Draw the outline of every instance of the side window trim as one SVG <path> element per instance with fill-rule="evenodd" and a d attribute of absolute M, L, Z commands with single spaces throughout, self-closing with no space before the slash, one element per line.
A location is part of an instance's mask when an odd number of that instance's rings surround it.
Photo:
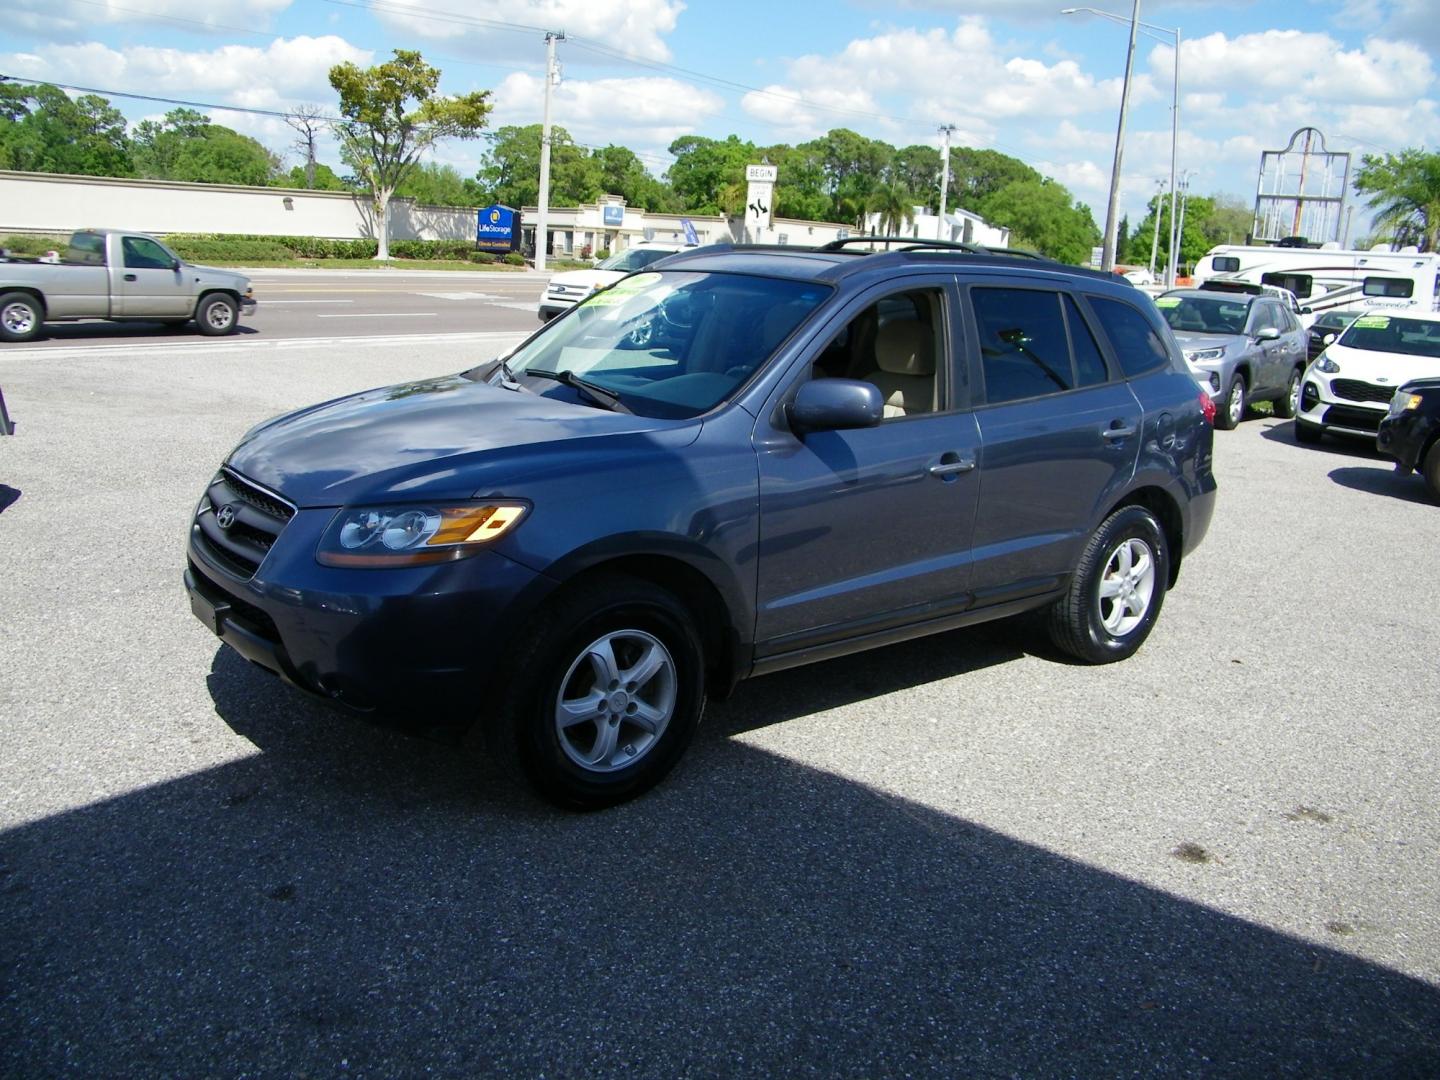
<path fill-rule="evenodd" d="M 1105 345 L 1105 337 L 1103 329 L 1094 324 L 1095 314 L 1082 304 L 1082 295 L 1066 290 L 1061 294 L 1070 299 L 1082 325 L 1088 331 L 1100 354 L 1101 359 L 1106 369 L 1106 383 L 1113 382 L 1124 377 L 1123 370 L 1119 368 Z M 1071 305 L 1062 303 L 1061 307 L 1065 314 L 1067 331 L 1071 336 L 1070 345 L 1078 383 L 1078 353 L 1075 345 L 1074 332 L 1070 327 L 1070 317 Z"/>

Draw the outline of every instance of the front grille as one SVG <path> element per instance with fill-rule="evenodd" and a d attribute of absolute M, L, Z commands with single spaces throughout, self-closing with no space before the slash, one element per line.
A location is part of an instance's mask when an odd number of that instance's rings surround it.
<path fill-rule="evenodd" d="M 1331 381 L 1331 390 L 1335 396 L 1352 401 L 1364 401 L 1388 404 L 1395 391 L 1395 387 L 1378 385 L 1358 380 L 1348 379 L 1336 379 Z"/>
<path fill-rule="evenodd" d="M 1359 408 L 1341 405 L 1331 405 L 1325 412 L 1322 421 L 1325 425 L 1357 429 L 1371 432 L 1378 431 L 1380 422 L 1386 414 L 1383 410 Z"/>
<path fill-rule="evenodd" d="M 278 537 L 295 513 L 295 508 L 274 493 L 251 482 L 229 469 L 222 469 L 211 483 L 197 513 L 192 530 L 197 547 L 217 568 L 245 581 L 253 576 Z M 230 523 L 222 528 L 218 519 L 221 513 Z"/>

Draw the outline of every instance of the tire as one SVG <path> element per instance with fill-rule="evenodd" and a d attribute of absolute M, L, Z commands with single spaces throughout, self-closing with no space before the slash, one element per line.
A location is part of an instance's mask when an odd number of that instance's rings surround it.
<path fill-rule="evenodd" d="M 199 333 L 209 336 L 219 336 L 233 333 L 238 325 L 238 305 L 231 297 L 223 293 L 211 293 L 202 298 L 196 310 L 195 319 Z"/>
<path fill-rule="evenodd" d="M 1296 419 L 1294 423 L 1294 435 L 1297 443 L 1305 445 L 1315 445 L 1320 443 L 1323 437 L 1323 427 L 1302 420 Z"/>
<path fill-rule="evenodd" d="M 484 743 L 503 768 L 527 782 L 545 799 L 567 809 L 590 810 L 615 805 L 646 792 L 670 772 L 692 740 L 705 706 L 705 668 L 703 646 L 692 616 L 672 594 L 639 579 L 613 576 L 586 584 L 544 608 L 519 640 L 525 642 L 510 668 L 513 673 L 499 712 L 484 723 Z M 625 676 L 640 671 L 632 683 Z"/>
<path fill-rule="evenodd" d="M 0 296 L 0 340 L 11 342 L 25 342 L 39 337 L 43 329 L 44 315 L 43 305 L 33 295 L 22 292 L 11 292 Z"/>
<path fill-rule="evenodd" d="M 1421 470 L 1427 487 L 1434 501 L 1440 502 L 1440 440 L 1436 443 L 1432 444 L 1424 458 Z"/>
<path fill-rule="evenodd" d="M 1273 412 L 1276 417 L 1282 419 L 1293 419 L 1298 411 L 1303 369 L 1296 367 L 1291 374 L 1285 395 L 1273 401 Z"/>
<path fill-rule="evenodd" d="M 1247 385 L 1244 376 L 1237 371 L 1232 378 L 1226 393 L 1218 404 L 1214 426 L 1223 430 L 1234 430 L 1244 417 L 1247 405 Z"/>
<path fill-rule="evenodd" d="M 1117 510 L 1099 526 L 1084 548 L 1066 594 L 1048 610 L 1048 630 L 1057 648 L 1082 661 L 1094 664 L 1112 663 L 1132 656 L 1147 638 L 1159 615 L 1169 581 L 1169 554 L 1164 532 L 1154 515 L 1144 507 L 1131 505 Z"/>

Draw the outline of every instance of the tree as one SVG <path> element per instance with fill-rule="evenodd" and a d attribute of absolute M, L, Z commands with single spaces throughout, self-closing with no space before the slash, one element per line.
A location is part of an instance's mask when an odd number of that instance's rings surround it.
<path fill-rule="evenodd" d="M 203 183 L 224 183 L 255 186 L 267 185 L 279 172 L 279 158 L 257 141 L 229 128 L 211 123 L 209 116 L 188 108 L 177 108 L 167 113 L 162 121 L 142 121 L 136 128 L 133 141 L 135 166 L 140 176 L 148 178 Z"/>
<path fill-rule="evenodd" d="M 869 210 L 878 214 L 878 227 L 882 235 L 898 236 L 914 224 L 914 194 L 900 184 L 892 183 L 877 190 L 872 197 Z"/>
<path fill-rule="evenodd" d="M 421 204 L 439 206 L 477 207 L 486 201 L 484 191 L 478 182 L 472 178 L 463 177 L 455 167 L 434 162 L 428 162 L 417 167 L 400 185 L 395 194 L 414 199 Z"/>
<path fill-rule="evenodd" d="M 1367 203 L 1375 213 L 1374 225 L 1396 246 L 1415 244 L 1423 251 L 1433 251 L 1440 247 L 1440 153 L 1428 153 L 1421 149 L 1407 148 L 1399 154 L 1365 155 L 1353 181 L 1357 193 L 1369 196 Z"/>
<path fill-rule="evenodd" d="M 937 148 L 916 143 L 895 152 L 890 171 L 891 181 L 902 186 L 912 193 L 912 198 L 928 207 L 933 207 L 938 211 L 941 170 L 941 155 Z M 947 208 L 954 206 L 947 200 Z"/>
<path fill-rule="evenodd" d="M 304 187 L 308 189 L 315 187 L 316 163 L 316 147 L 319 136 L 329 125 L 321 109 L 313 105 L 306 104 L 294 108 L 287 113 L 285 123 L 297 132 L 297 137 L 291 147 L 301 154 L 303 162 Z"/>
<path fill-rule="evenodd" d="M 487 200 L 516 208 L 538 205 L 542 124 L 507 126 L 496 131 L 476 177 Z M 598 197 L 602 185 L 601 169 L 561 126 L 551 126 L 551 188 L 549 206 L 575 206 Z"/>
<path fill-rule="evenodd" d="M 397 188 L 415 168 L 421 156 L 443 138 L 475 138 L 484 126 L 490 109 L 488 90 L 457 97 L 443 97 L 437 93 L 440 71 L 425 63 L 419 51 L 396 49 L 393 60 L 364 70 L 349 61 L 330 68 L 329 81 L 340 97 L 340 111 L 343 119 L 334 126 L 344 158 L 369 190 L 375 214 L 375 229 L 378 242 L 377 259 L 388 260 L 388 202 Z"/>
<path fill-rule="evenodd" d="M 983 215 L 982 207 L 986 200 L 1010 184 L 1017 182 L 1039 182 L 1045 179 L 1034 169 L 1017 159 L 994 150 L 958 147 L 952 149 L 950 158 L 951 180 L 947 205 L 966 209 Z"/>
<path fill-rule="evenodd" d="M 98 95 L 84 95 L 73 100 L 57 87 L 45 83 L 29 87 L 3 87 L 5 94 L 0 100 L 0 161 L 15 170 L 106 176 L 130 176 L 134 174 L 130 143 L 123 115 Z"/>
<path fill-rule="evenodd" d="M 744 202 L 746 165 L 758 162 L 758 152 L 753 144 L 732 135 L 723 141 L 688 134 L 672 142 L 668 150 L 676 159 L 665 175 L 684 210 L 704 214 L 734 213 Z M 734 198 L 738 187 L 739 198 Z"/>
<path fill-rule="evenodd" d="M 1010 228 L 1012 246 L 1032 247 L 1060 261 L 1081 265 L 1088 260 L 1091 249 L 1100 243 L 1100 232 L 1085 204 L 1074 204 L 1068 191 L 1052 179 L 1016 180 L 985 198 L 981 213 L 989 222 Z"/>
<path fill-rule="evenodd" d="M 272 186 L 302 188 L 323 191 L 352 191 L 353 187 L 346 179 L 339 176 L 327 165 L 316 162 L 313 174 L 307 177 L 306 166 L 296 165 L 287 173 L 272 179 Z"/>

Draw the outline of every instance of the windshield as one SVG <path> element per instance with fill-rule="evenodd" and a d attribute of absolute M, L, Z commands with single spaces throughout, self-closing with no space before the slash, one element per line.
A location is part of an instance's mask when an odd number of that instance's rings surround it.
<path fill-rule="evenodd" d="M 1345 327 L 1354 319 L 1363 313 L 1363 311 L 1352 310 L 1329 311 L 1317 317 L 1313 325 L 1323 328 L 1338 329 Z"/>
<path fill-rule="evenodd" d="M 1383 315 L 1362 315 L 1354 321 L 1338 340 L 1338 344 L 1351 348 L 1390 353 L 1440 358 L 1440 322 Z"/>
<path fill-rule="evenodd" d="M 521 380 L 536 372 L 525 386 L 540 393 L 554 393 L 554 374 L 566 372 L 617 396 L 623 408 L 640 415 L 675 418 L 701 415 L 725 399 L 755 372 L 832 290 L 823 284 L 747 275 L 676 271 L 635 274 L 596 294 L 556 321 L 507 359 L 508 370 Z"/>
<path fill-rule="evenodd" d="M 641 269 L 656 261 L 674 254 L 674 251 L 640 248 L 632 248 L 612 255 L 596 264 L 594 269 L 629 272 Z"/>
<path fill-rule="evenodd" d="M 1182 333 L 1243 334 L 1252 298 L 1241 294 L 1229 295 L 1219 294 L 1214 297 L 1180 296 L 1161 296 L 1154 301 L 1173 331 Z"/>

